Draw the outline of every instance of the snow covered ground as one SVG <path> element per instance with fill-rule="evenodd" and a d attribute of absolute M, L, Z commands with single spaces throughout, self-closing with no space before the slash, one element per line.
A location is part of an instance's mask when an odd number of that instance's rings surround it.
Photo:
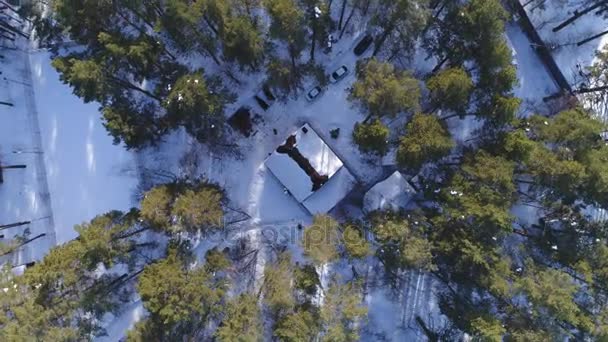
<path fill-rule="evenodd" d="M 0 69 L 2 73 L 0 83 L 0 101 L 11 102 L 13 106 L 0 105 L 0 162 L 5 165 L 25 165 L 25 169 L 9 169 L 4 171 L 4 183 L 0 185 L 0 226 L 30 220 L 31 224 L 0 230 L 5 242 L 29 229 L 28 238 L 45 235 L 22 247 L 11 259 L 14 266 L 41 259 L 52 245 L 73 239 L 77 235 L 73 228 L 99 214 L 115 209 L 128 209 L 135 204 L 132 195 L 138 183 L 134 156 L 122 147 L 113 145 L 102 124 L 96 104 L 85 104 L 71 92 L 70 88 L 60 82 L 59 76 L 50 64 L 50 56 L 47 52 L 31 50 L 29 42 L 19 38 L 14 44 L 8 43 L 9 48 L 1 49 Z"/>
<path fill-rule="evenodd" d="M 7 243 L 16 236 L 21 236 L 29 229 L 29 238 L 33 238 L 42 234 L 46 235 L 26 245 L 13 254 L 11 261 L 13 265 L 21 265 L 42 258 L 51 246 L 55 245 L 55 233 L 51 199 L 48 188 L 35 100 L 29 75 L 29 62 L 27 53 L 18 49 L 2 49 L 0 53 L 3 57 L 0 61 L 0 101 L 13 104 L 14 106 L 0 105 L 0 162 L 3 166 L 18 165 L 25 165 L 25 169 L 3 169 L 4 182 L 0 184 L 0 225 L 31 221 L 30 224 L 0 230 L 0 242 Z"/>
<path fill-rule="evenodd" d="M 579 71 L 591 65 L 594 59 L 596 50 L 603 48 L 608 41 L 608 34 L 577 47 L 577 42 L 602 32 L 608 27 L 608 19 L 601 16 L 594 15 L 595 11 L 589 13 L 557 32 L 552 32 L 554 28 L 574 14 L 574 11 L 584 9 L 580 1 L 572 1 L 555 0 L 544 2 L 545 9 L 533 9 L 531 5 L 525 8 L 540 36 L 547 45 L 552 47 L 552 54 L 557 64 L 566 78 L 574 88 L 582 81 L 579 75 Z M 528 1 L 519 0 L 522 4 Z"/>
<path fill-rule="evenodd" d="M 36 97 L 49 189 L 51 196 L 58 243 L 63 243 L 77 236 L 72 227 L 110 210 L 126 210 L 137 204 L 132 197 L 138 183 L 134 155 L 123 148 L 112 144 L 112 139 L 103 127 L 97 104 L 93 103 L 86 104 L 72 93 L 70 87 L 61 83 L 58 74 L 50 64 L 50 55 L 45 52 L 35 52 L 30 55 L 33 85 Z"/>
<path fill-rule="evenodd" d="M 347 90 L 355 79 L 354 70 L 357 58 L 351 50 L 360 36 L 356 35 L 334 45 L 334 59 L 327 64 L 326 71 L 330 73 L 342 65 L 346 65 L 350 72 L 347 76 L 336 84 L 330 84 L 314 102 L 308 102 L 304 97 L 305 91 L 301 92 L 298 98 L 274 103 L 268 111 L 263 111 L 255 102 L 247 89 L 236 89 L 240 96 L 238 102 L 234 104 L 225 112 L 229 115 L 240 106 L 248 106 L 261 116 L 262 122 L 254 127 L 255 134 L 248 138 L 243 137 L 237 132 L 233 132 L 229 139 L 238 146 L 240 153 L 211 151 L 180 132 L 173 133 L 159 148 L 151 148 L 141 153 L 144 169 L 149 170 L 161 169 L 182 176 L 187 169 L 189 177 L 204 177 L 223 186 L 232 204 L 248 213 L 254 223 L 263 224 L 294 219 L 298 220 L 310 218 L 310 214 L 300 206 L 297 200 L 283 192 L 283 185 L 265 168 L 264 161 L 292 133 L 307 122 L 327 144 L 353 175 L 356 180 L 364 184 L 372 184 L 382 176 L 382 169 L 379 160 L 370 160 L 361 154 L 352 142 L 352 133 L 355 122 L 363 120 L 365 116 L 360 109 L 350 104 Z M 330 137 L 330 130 L 340 128 L 339 138 L 335 139 Z M 303 86 L 306 90 L 312 88 L 315 84 L 310 80 Z M 188 158 L 190 165 L 183 165 Z"/>
<path fill-rule="evenodd" d="M 515 90 L 515 96 L 521 98 L 523 101 L 521 112 L 529 112 L 534 110 L 541 104 L 544 97 L 555 94 L 559 89 L 532 47 L 528 38 L 518 25 L 514 22 L 510 22 L 506 27 L 507 40 L 513 51 L 513 56 L 514 62 L 517 67 L 518 84 Z"/>

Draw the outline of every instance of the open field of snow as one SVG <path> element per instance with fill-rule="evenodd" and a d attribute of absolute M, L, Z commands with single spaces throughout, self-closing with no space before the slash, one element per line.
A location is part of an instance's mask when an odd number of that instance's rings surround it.
<path fill-rule="evenodd" d="M 103 127 L 97 104 L 93 103 L 85 104 L 73 94 L 68 86 L 61 83 L 57 73 L 50 64 L 49 54 L 45 52 L 35 52 L 30 55 L 32 77 L 39 117 L 44 155 L 57 235 L 57 242 L 62 243 L 77 236 L 72 226 L 89 220 L 99 214 L 112 210 L 125 210 L 135 205 L 133 194 L 138 183 L 134 155 L 123 148 L 112 144 L 112 139 Z"/>
<path fill-rule="evenodd" d="M 42 258 L 55 243 L 55 229 L 51 204 L 51 197 L 48 190 L 41 140 L 35 101 L 30 79 L 28 54 L 24 50 L 6 50 L 0 52 L 4 57 L 0 62 L 0 101 L 13 104 L 14 106 L 0 105 L 0 163 L 4 166 L 24 165 L 25 169 L 3 169 L 4 181 L 0 186 L 0 225 L 31 221 L 30 224 L 0 230 L 1 235 L 0 242 L 4 242 L 29 230 L 29 239 L 44 234 L 44 236 L 20 248 L 11 260 L 14 265 L 20 265 Z"/>
<path fill-rule="evenodd" d="M 0 187 L 1 210 L 0 215 L 0 225 L 26 221 L 33 221 L 29 225 L 6 229 L 2 233 L 7 238 L 20 234 L 27 228 L 30 232 L 29 238 L 42 234 L 47 235 L 23 247 L 12 262 L 20 264 L 39 259 L 56 243 L 63 243 L 77 236 L 73 227 L 109 210 L 129 208 L 135 204 L 132 196 L 138 182 L 134 157 L 121 146 L 115 146 L 102 125 L 97 104 L 85 104 L 71 92 L 70 88 L 60 82 L 58 75 L 50 64 L 49 54 L 45 52 L 29 52 L 20 48 L 1 52 L 5 57 L 2 62 L 1 101 L 13 103 L 14 107 L 0 105 L 0 161 L 6 165 L 26 165 L 26 169 L 11 169 L 5 171 L 5 182 Z"/>

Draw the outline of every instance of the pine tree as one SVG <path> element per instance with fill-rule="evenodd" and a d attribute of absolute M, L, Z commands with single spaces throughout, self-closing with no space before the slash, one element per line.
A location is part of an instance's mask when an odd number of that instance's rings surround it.
<path fill-rule="evenodd" d="M 208 28 L 204 29 L 200 23 L 203 13 L 200 9 L 200 2 L 192 2 L 185 0 L 168 0 L 163 2 L 163 7 L 162 14 L 156 26 L 164 29 L 167 33 L 177 48 L 184 53 L 189 53 L 195 50 L 200 52 L 202 55 L 211 57 L 216 64 L 222 64 L 217 55 L 218 46 L 212 29 Z"/>
<path fill-rule="evenodd" d="M 301 87 L 302 77 L 301 73 L 292 73 L 292 67 L 289 61 L 276 58 L 272 58 L 267 65 L 267 83 L 276 90 L 278 90 L 280 97 L 285 98 L 290 94 L 295 93 Z"/>
<path fill-rule="evenodd" d="M 113 143 L 116 144 L 123 142 L 127 149 L 138 148 L 144 147 L 148 144 L 153 144 L 157 142 L 164 131 L 155 120 L 153 114 L 154 107 L 144 106 L 141 108 L 136 108 L 125 99 L 114 100 L 112 105 L 102 107 L 103 124 L 107 131 L 113 138 Z"/>
<path fill-rule="evenodd" d="M 556 319 L 560 321 L 566 321 L 581 329 L 588 331 L 592 329 L 593 324 L 590 318 L 579 306 L 575 300 L 575 293 L 578 291 L 579 287 L 570 276 L 563 272 L 553 269 L 540 269 L 532 264 L 528 264 L 524 276 L 516 283 L 517 287 L 526 297 L 532 304 L 529 308 L 535 316 L 544 317 L 548 311 L 550 319 Z"/>
<path fill-rule="evenodd" d="M 510 96 L 494 96 L 491 100 L 481 103 L 477 111 L 476 115 L 486 119 L 489 124 L 494 126 L 500 127 L 506 124 L 512 123 L 515 118 L 521 103 L 521 99 Z"/>
<path fill-rule="evenodd" d="M 219 228 L 223 227 L 223 220 L 224 214 L 222 206 L 223 194 L 216 188 L 211 186 L 203 185 L 193 189 L 187 189 L 178 195 L 172 208 L 172 215 L 174 215 L 179 226 L 186 231 L 193 232 L 200 230 L 200 229 L 207 230 L 211 228 Z"/>
<path fill-rule="evenodd" d="M 190 270 L 186 270 L 183 263 L 174 250 L 170 250 L 166 258 L 145 267 L 139 278 L 137 288 L 145 308 L 150 312 L 150 318 L 157 327 L 163 331 L 164 336 L 181 336 L 185 338 L 196 332 L 198 328 L 202 327 L 213 317 L 219 314 L 222 310 L 220 303 L 224 295 L 224 286 L 222 282 L 213 279 L 203 267 Z"/>
<path fill-rule="evenodd" d="M 268 264 L 264 271 L 264 281 L 263 285 L 264 301 L 276 317 L 292 310 L 295 304 L 292 287 L 293 271 L 293 267 L 291 263 L 291 256 L 287 253 L 283 253 L 278 256 L 278 260 L 273 264 Z"/>
<path fill-rule="evenodd" d="M 306 34 L 304 22 L 304 14 L 297 4 L 294 0 L 264 0 L 264 5 L 271 19 L 270 33 L 272 37 L 276 38 L 282 41 L 287 45 L 288 51 L 291 61 L 291 72 L 296 75 L 300 73 L 298 69 L 298 60 L 306 46 Z"/>
<path fill-rule="evenodd" d="M 359 228 L 352 225 L 348 225 L 344 230 L 342 235 L 342 239 L 344 244 L 345 250 L 349 258 L 363 258 L 371 254 L 370 244 L 367 242 L 363 236 L 363 234 Z"/>
<path fill-rule="evenodd" d="M 556 144 L 569 149 L 576 153 L 583 153 L 592 148 L 597 147 L 601 140 L 600 135 L 606 128 L 605 124 L 590 116 L 590 114 L 580 109 L 575 109 L 562 111 L 550 119 L 538 115 L 530 118 L 530 124 L 537 138 L 544 142 Z"/>
<path fill-rule="evenodd" d="M 420 269 L 430 271 L 435 269 L 431 243 L 427 238 L 421 226 L 417 226 L 420 222 L 414 220 L 415 224 L 397 215 L 386 213 L 373 213 L 370 218 L 372 226 L 372 230 L 380 246 L 377 251 L 378 256 L 389 273 L 394 274 L 399 270 L 404 269 Z"/>
<path fill-rule="evenodd" d="M 144 95 L 148 98 L 160 103 L 160 98 L 152 93 L 131 82 L 124 76 L 124 72 L 119 69 L 117 65 L 94 59 L 78 59 L 71 56 L 54 58 L 52 64 L 60 74 L 60 79 L 65 83 L 70 85 L 73 89 L 74 94 L 80 97 L 86 102 L 97 101 L 102 104 L 106 104 L 115 97 L 133 91 Z"/>
<path fill-rule="evenodd" d="M 225 29 L 222 33 L 223 48 L 224 56 L 228 61 L 236 61 L 242 68 L 246 66 L 252 70 L 258 69 L 259 64 L 263 61 L 264 51 L 264 41 L 261 32 L 248 17 L 243 16 L 239 16 L 230 19 L 227 23 Z"/>
<path fill-rule="evenodd" d="M 100 1 L 94 0 L 87 0 L 75 2 L 68 0 L 57 0 L 52 3 L 52 10 L 56 21 L 63 27 L 67 29 L 71 38 L 82 44 L 89 44 L 95 45 L 98 34 L 112 27 L 112 19 L 114 12 L 114 8 L 111 1 L 105 0 Z"/>
<path fill-rule="evenodd" d="M 262 341 L 262 328 L 261 313 L 257 304 L 257 298 L 249 294 L 242 294 L 233 299 L 228 303 L 225 317 L 217 330 L 215 335 L 219 341 L 228 341 L 251 342 Z"/>
<path fill-rule="evenodd" d="M 397 72 L 392 64 L 384 63 L 373 58 L 366 62 L 359 62 L 357 65 L 357 81 L 353 84 L 349 99 L 359 101 L 372 115 L 379 116 L 387 115 L 393 117 L 402 112 L 417 109 L 420 97 L 420 92 L 418 81 L 407 73 Z"/>
<path fill-rule="evenodd" d="M 75 328 L 61 321 L 71 316 L 60 316 L 53 310 L 36 303 L 36 291 L 33 286 L 29 285 L 23 281 L 23 277 L 16 277 L 11 273 L 10 265 L 6 264 L 0 267 L 0 286 L 3 290 L 3 293 L 0 297 L 0 338 L 4 341 L 24 341 L 28 339 L 45 340 L 74 340 L 85 337 Z"/>
<path fill-rule="evenodd" d="M 450 68 L 441 71 L 429 78 L 426 84 L 430 92 L 431 100 L 432 104 L 436 107 L 446 110 L 462 113 L 466 110 L 474 86 L 471 77 L 461 68 Z"/>
<path fill-rule="evenodd" d="M 215 247 L 206 252 L 205 257 L 205 268 L 211 273 L 216 273 L 216 272 L 228 269 L 231 265 L 231 262 L 225 254 L 217 249 L 217 247 Z"/>
<path fill-rule="evenodd" d="M 286 315 L 281 319 L 277 323 L 273 333 L 280 341 L 291 342 L 300 342 L 313 341 L 315 336 L 319 333 L 318 318 L 308 310 L 299 310 L 299 311 Z"/>
<path fill-rule="evenodd" d="M 158 341 L 162 341 L 162 332 L 160 328 L 156 326 L 150 318 L 144 318 L 136 323 L 132 329 L 127 332 L 126 341 L 129 342 L 139 342 Z"/>
<path fill-rule="evenodd" d="M 388 147 L 388 139 L 390 132 L 387 126 L 382 123 L 378 118 L 369 123 L 356 123 L 353 132 L 353 139 L 354 141 L 362 152 L 373 153 L 380 155 L 386 154 Z"/>
<path fill-rule="evenodd" d="M 225 105 L 232 101 L 232 95 L 215 79 L 205 79 L 203 71 L 199 71 L 192 74 L 185 75 L 179 78 L 173 86 L 165 102 L 165 106 L 167 110 L 167 118 L 171 123 L 172 126 L 183 126 L 187 132 L 201 142 L 213 143 L 218 141 L 222 136 L 225 125 L 224 109 Z"/>
<path fill-rule="evenodd" d="M 224 195 L 219 187 L 206 183 L 190 184 L 175 182 L 156 186 L 144 194 L 141 204 L 141 217 L 145 223 L 157 230 L 172 234 L 184 232 L 191 233 L 222 227 L 224 214 L 223 207 Z"/>
<path fill-rule="evenodd" d="M 340 242 L 339 233 L 339 223 L 329 216 L 327 215 L 316 215 L 313 219 L 313 224 L 305 229 L 301 243 L 303 249 L 306 256 L 310 258 L 315 264 L 320 265 L 333 261 L 338 257 L 338 247 Z"/>
<path fill-rule="evenodd" d="M 484 341 L 493 342 L 499 342 L 503 341 L 503 337 L 506 331 L 506 329 L 502 326 L 500 321 L 497 320 L 490 317 L 478 317 L 471 321 L 473 330 L 479 338 Z"/>
<path fill-rule="evenodd" d="M 128 254 L 138 246 L 125 239 L 123 234 L 136 224 L 138 216 L 136 210 L 125 214 L 117 211 L 96 217 L 90 222 L 76 227 L 79 238 L 53 248 L 42 260 L 26 270 L 24 275 L 18 276 L 0 273 L 0 286 L 5 290 L 0 298 L 0 339 L 8 341 L 21 341 L 29 339 L 66 341 L 87 339 L 102 332 L 98 322 L 105 313 L 116 308 L 118 299 L 108 295 L 109 284 L 113 284 L 120 277 L 110 271 L 100 277 L 96 272 L 101 266 L 109 270 L 118 261 L 129 261 Z M 7 266 L 6 273 L 10 270 Z"/>
<path fill-rule="evenodd" d="M 381 0 L 378 7 L 373 15 L 371 23 L 382 30 L 376 41 L 373 54 L 375 56 L 388 47 L 389 58 L 397 56 L 404 57 L 409 57 L 414 49 L 416 40 L 422 32 L 427 21 L 428 13 L 428 0 Z"/>
<path fill-rule="evenodd" d="M 362 298 L 360 285 L 352 282 L 344 284 L 340 284 L 333 282 L 327 291 L 324 304 L 321 308 L 321 320 L 323 324 L 324 333 L 320 340 L 329 342 L 338 341 L 348 342 L 349 341 L 358 341 L 360 337 L 358 331 L 359 323 L 367 314 L 367 308 L 362 305 Z"/>
<path fill-rule="evenodd" d="M 410 122 L 406 125 L 406 134 L 401 138 L 397 152 L 397 162 L 401 167 L 416 170 L 422 167 L 425 163 L 437 161 L 448 154 L 454 145 L 448 131 L 438 119 L 434 115 L 420 114 L 415 114 Z"/>
<path fill-rule="evenodd" d="M 322 47 L 327 44 L 329 35 L 331 31 L 332 20 L 328 5 L 324 1 L 318 0 L 299 0 L 299 1 L 305 12 L 305 20 L 311 32 L 310 38 L 311 36 L 310 62 L 313 63 L 315 59 L 315 55 L 317 48 L 317 46 Z"/>
<path fill-rule="evenodd" d="M 153 227 L 163 230 L 168 228 L 172 223 L 171 210 L 175 197 L 174 190 L 168 185 L 161 185 L 153 188 L 144 194 L 144 196 L 141 202 L 141 217 L 149 224 Z"/>
<path fill-rule="evenodd" d="M 307 296 L 314 296 L 317 292 L 319 286 L 320 288 L 320 281 L 314 265 L 310 264 L 305 264 L 295 268 L 294 272 L 295 282 L 295 287 L 299 290 L 303 291 Z"/>
<path fill-rule="evenodd" d="M 460 172 L 454 176 L 447 188 L 442 191 L 442 196 L 447 206 L 447 213 L 456 220 L 460 219 L 464 221 L 473 220 L 471 225 L 486 239 L 494 237 L 502 231 L 502 233 L 511 232 L 512 217 L 509 211 L 514 202 L 516 189 L 513 178 L 514 176 L 515 164 L 499 156 L 493 156 L 480 149 L 474 156 L 466 156 Z"/>

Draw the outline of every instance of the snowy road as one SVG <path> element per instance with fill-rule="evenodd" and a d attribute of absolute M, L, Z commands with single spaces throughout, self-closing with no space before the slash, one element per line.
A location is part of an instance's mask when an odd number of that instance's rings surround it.
<path fill-rule="evenodd" d="M 46 169 L 35 96 L 30 71 L 28 53 L 20 49 L 1 51 L 4 56 L 0 65 L 2 76 L 0 83 L 0 101 L 10 102 L 14 107 L 0 106 L 0 162 L 4 165 L 24 165 L 25 169 L 4 170 L 4 183 L 0 185 L 0 225 L 31 221 L 29 224 L 0 230 L 0 242 L 6 242 L 15 237 L 25 235 L 29 238 L 45 235 L 20 248 L 9 257 L 13 265 L 21 265 L 42 258 L 50 248 L 56 244 L 53 214 L 46 174 Z"/>

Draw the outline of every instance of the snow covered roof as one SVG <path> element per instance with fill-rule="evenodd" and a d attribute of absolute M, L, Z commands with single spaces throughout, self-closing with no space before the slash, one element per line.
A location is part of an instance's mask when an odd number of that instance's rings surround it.
<path fill-rule="evenodd" d="M 373 186 L 364 196 L 364 211 L 369 212 L 376 210 L 387 210 L 385 209 L 396 210 L 406 206 L 416 192 L 415 190 L 408 182 L 399 171 L 395 171 L 391 176 Z"/>
<path fill-rule="evenodd" d="M 343 166 L 342 162 L 327 145 L 307 123 L 295 132 L 267 159 L 265 163 L 268 168 L 281 182 L 300 203 L 305 200 L 317 190 Z"/>
<path fill-rule="evenodd" d="M 356 182 L 354 176 L 349 172 L 347 168 L 343 167 L 320 189 L 306 199 L 302 204 L 311 214 L 319 214 L 326 213 L 338 204 L 348 193 L 352 189 Z"/>
<path fill-rule="evenodd" d="M 296 200 L 312 213 L 322 213 L 331 210 L 350 190 L 355 181 L 351 173 L 344 167 L 342 162 L 331 149 L 307 123 L 288 137 L 266 160 L 265 165 L 271 172 L 284 186 Z"/>

